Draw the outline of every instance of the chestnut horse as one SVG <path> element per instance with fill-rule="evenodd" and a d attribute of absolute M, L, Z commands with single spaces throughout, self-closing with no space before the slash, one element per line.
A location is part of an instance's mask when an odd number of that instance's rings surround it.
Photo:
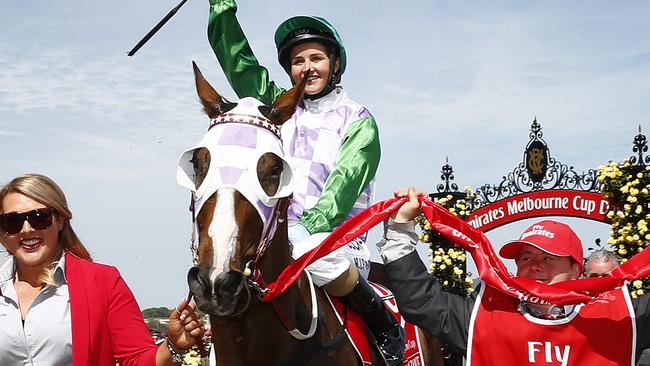
<path fill-rule="evenodd" d="M 302 97 L 305 81 L 284 93 L 269 108 L 253 98 L 244 98 L 233 104 L 222 98 L 203 77 L 198 67 L 194 64 L 197 91 L 206 113 L 211 119 L 210 128 L 199 144 L 183 153 L 179 163 L 178 178 L 180 184 L 192 190 L 192 210 L 198 242 L 196 265 L 188 272 L 188 283 L 199 309 L 210 316 L 212 335 L 218 366 L 269 365 L 357 365 L 361 362 L 323 291 L 313 286 L 306 272 L 280 296 L 271 302 L 260 301 L 259 290 L 265 286 L 261 279 L 271 282 L 293 261 L 287 235 L 286 209 L 291 192 L 291 170 L 283 155 L 279 128 L 294 112 Z M 439 348 L 432 353 L 439 359 Z"/>

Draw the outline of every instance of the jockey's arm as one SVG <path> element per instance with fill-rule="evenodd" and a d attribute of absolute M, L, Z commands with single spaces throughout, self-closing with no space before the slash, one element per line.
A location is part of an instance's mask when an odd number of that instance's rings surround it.
<path fill-rule="evenodd" d="M 364 117 L 350 125 L 338 154 L 335 167 L 326 180 L 321 196 L 313 207 L 305 210 L 299 222 L 312 234 L 331 231 L 347 218 L 355 202 L 375 176 L 380 158 L 380 148 L 378 128 L 373 117 Z"/>
<path fill-rule="evenodd" d="M 413 222 L 405 223 L 396 223 L 389 219 L 385 228 L 384 238 L 377 244 L 380 253 L 385 263 L 384 269 L 389 279 L 401 313 L 407 321 L 421 327 L 429 333 L 462 350 L 466 351 L 471 312 L 476 299 L 475 293 L 469 297 L 464 297 L 442 291 L 441 285 L 430 275 L 415 249 L 417 238 Z"/>
<path fill-rule="evenodd" d="M 210 0 L 210 9 L 208 25 L 208 36 L 209 42 L 231 86 L 240 98 L 247 97 L 254 97 L 269 106 L 285 90 L 276 86 L 274 82 L 269 79 L 268 70 L 260 65 L 252 50 L 236 17 L 237 6 L 234 0 Z"/>

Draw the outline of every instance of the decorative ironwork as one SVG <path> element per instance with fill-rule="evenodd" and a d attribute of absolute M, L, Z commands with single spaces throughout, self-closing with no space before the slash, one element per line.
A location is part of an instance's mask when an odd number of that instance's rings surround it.
<path fill-rule="evenodd" d="M 630 161 L 632 164 L 641 166 L 650 165 L 650 156 L 645 156 L 644 158 L 644 153 L 648 152 L 647 138 L 641 131 L 641 127 L 639 124 L 639 133 L 635 137 L 633 141 L 634 146 L 632 150 L 638 155 L 630 157 Z"/>
<path fill-rule="evenodd" d="M 467 192 L 461 191 L 458 190 L 458 185 L 453 181 L 455 178 L 453 172 L 453 168 L 448 161 L 448 157 L 446 157 L 445 162 L 441 169 L 441 176 L 442 183 L 439 183 L 436 188 L 437 192 L 429 194 L 429 198 L 434 201 L 438 199 L 446 197 L 451 196 L 452 203 L 456 201 L 467 197 Z"/>
<path fill-rule="evenodd" d="M 573 166 L 568 166 L 551 157 L 549 148 L 543 138 L 542 127 L 535 118 L 532 123 L 529 142 L 524 153 L 523 160 L 513 171 L 502 177 L 502 181 L 497 185 L 485 184 L 479 187 L 476 191 L 477 196 L 473 208 L 476 209 L 508 197 L 529 192 L 552 189 L 564 189 L 599 192 L 600 185 L 594 168 L 582 173 L 576 172 Z"/>
<path fill-rule="evenodd" d="M 452 182 L 455 178 L 453 174 L 453 168 L 448 161 L 448 157 L 446 157 L 445 163 L 441 169 L 441 179 L 443 183 L 439 183 L 437 186 L 437 193 L 431 195 L 437 197 L 443 197 L 449 194 L 454 194 L 461 193 L 458 190 L 458 185 L 454 182 Z"/>

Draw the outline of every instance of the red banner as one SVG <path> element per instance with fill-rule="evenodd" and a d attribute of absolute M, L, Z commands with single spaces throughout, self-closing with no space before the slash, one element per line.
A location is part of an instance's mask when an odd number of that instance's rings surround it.
<path fill-rule="evenodd" d="M 551 285 L 546 284 L 527 278 L 512 276 L 483 232 L 474 228 L 442 207 L 420 196 L 420 206 L 424 215 L 434 229 L 466 250 L 471 254 L 477 266 L 481 279 L 490 286 L 511 296 L 533 302 L 545 301 L 557 305 L 583 303 L 602 292 L 607 291 L 624 284 L 624 282 L 650 275 L 650 249 L 645 249 L 612 271 L 611 276 L 598 278 L 588 278 L 565 281 Z M 346 221 L 336 229 L 319 245 L 288 266 L 267 289 L 263 296 L 263 300 L 268 301 L 280 295 L 297 279 L 306 267 L 324 255 L 345 245 L 387 218 L 407 201 L 407 198 L 394 198 L 379 202 Z"/>
<path fill-rule="evenodd" d="M 518 195 L 506 198 L 485 206 L 473 212 L 466 220 L 471 226 L 485 232 L 511 222 L 527 218 L 545 216 L 562 216 L 579 217 L 602 222 L 610 222 L 606 215 L 609 208 L 609 204 L 600 193 L 569 190 L 542 190 Z"/>

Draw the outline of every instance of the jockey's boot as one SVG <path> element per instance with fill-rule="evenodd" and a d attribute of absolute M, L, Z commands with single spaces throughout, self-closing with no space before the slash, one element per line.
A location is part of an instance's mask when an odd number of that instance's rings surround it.
<path fill-rule="evenodd" d="M 392 314 L 384 305 L 381 299 L 364 278 L 359 277 L 358 282 L 349 294 L 342 297 L 363 319 L 368 328 L 375 338 L 378 347 L 389 366 L 400 366 L 403 360 L 405 347 L 405 333 Z"/>

